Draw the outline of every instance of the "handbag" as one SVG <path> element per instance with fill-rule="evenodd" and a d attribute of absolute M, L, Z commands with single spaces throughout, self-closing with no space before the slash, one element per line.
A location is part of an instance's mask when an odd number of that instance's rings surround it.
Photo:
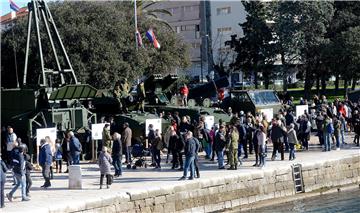
<path fill-rule="evenodd" d="M 114 177 L 112 174 L 109 174 L 108 177 L 108 185 L 112 185 Z"/>

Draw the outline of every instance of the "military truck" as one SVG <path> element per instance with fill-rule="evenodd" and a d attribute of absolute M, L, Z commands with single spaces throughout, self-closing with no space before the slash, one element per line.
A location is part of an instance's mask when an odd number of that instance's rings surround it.
<path fill-rule="evenodd" d="M 89 128 L 89 123 L 96 122 L 96 114 L 91 112 L 80 103 L 83 101 L 88 101 L 95 97 L 97 91 L 92 86 L 78 82 L 66 51 L 61 39 L 50 11 L 45 1 L 41 0 L 32 0 L 28 4 L 28 28 L 24 70 L 21 87 L 7 89 L 1 88 L 2 125 L 10 125 L 14 127 L 15 132 L 28 146 L 30 154 L 34 154 L 35 147 L 36 129 L 40 128 L 57 127 L 58 138 L 61 138 L 66 130 L 80 131 Z M 41 33 L 36 33 L 36 40 L 32 41 L 37 44 L 37 58 L 40 62 L 40 67 L 37 68 L 38 72 L 31 70 L 28 73 L 28 61 L 30 54 L 31 31 L 34 27 L 34 32 L 40 32 L 40 27 L 44 27 L 46 31 L 48 40 L 51 45 L 50 50 L 52 50 L 55 67 L 46 63 L 43 56 L 44 46 L 43 42 L 45 38 L 41 38 Z"/>
<path fill-rule="evenodd" d="M 233 112 L 238 112 L 242 111 L 246 113 L 250 111 L 253 114 L 260 113 L 265 111 L 269 112 L 271 111 L 274 115 L 278 113 L 282 106 L 278 97 L 277 96 L 275 91 L 271 90 L 245 90 L 231 89 L 229 92 L 229 97 L 225 98 L 222 104 L 222 109 L 227 110 L 230 106 Z"/>

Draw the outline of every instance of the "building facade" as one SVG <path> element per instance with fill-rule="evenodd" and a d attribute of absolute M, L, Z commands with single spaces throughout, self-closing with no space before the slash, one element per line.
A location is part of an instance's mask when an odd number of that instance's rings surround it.
<path fill-rule="evenodd" d="M 25 7 L 20 8 L 18 12 L 10 12 L 0 17 L 1 29 L 1 31 L 5 30 L 12 26 L 12 25 L 17 19 L 18 18 L 29 15 L 28 14 L 28 10 L 27 6 Z"/>
<path fill-rule="evenodd" d="M 202 77 L 204 79 L 213 69 L 214 64 L 218 64 L 223 63 L 227 67 L 236 57 L 235 52 L 230 49 L 230 46 L 225 46 L 225 42 L 231 39 L 231 35 L 236 34 L 238 38 L 244 35 L 239 24 L 245 21 L 246 15 L 244 8 L 241 1 L 183 1 L 170 0 L 157 3 L 152 7 L 160 9 L 166 9 L 172 13 L 172 16 L 162 14 L 161 18 L 169 22 L 175 32 L 184 39 L 184 41 L 190 45 L 190 58 L 193 65 L 183 73 L 187 75 Z"/>
<path fill-rule="evenodd" d="M 193 76 L 200 75 L 201 71 L 201 39 L 202 33 L 200 28 L 201 20 L 200 10 L 201 5 L 201 1 L 163 1 L 154 5 L 153 8 L 160 9 L 165 9 L 172 13 L 172 16 L 161 14 L 160 18 L 165 20 L 172 26 L 174 30 L 186 43 L 190 45 L 190 57 L 192 64 L 190 68 L 184 72 L 185 74 L 189 74 Z"/>
<path fill-rule="evenodd" d="M 225 42 L 231 40 L 231 35 L 236 35 L 238 38 L 243 36 L 243 31 L 239 24 L 246 22 L 246 13 L 241 1 L 210 1 L 210 6 L 211 40 L 211 44 L 213 63 L 218 64 L 223 63 L 226 68 L 235 60 L 236 56 L 235 52 L 228 46 L 225 45 Z"/>

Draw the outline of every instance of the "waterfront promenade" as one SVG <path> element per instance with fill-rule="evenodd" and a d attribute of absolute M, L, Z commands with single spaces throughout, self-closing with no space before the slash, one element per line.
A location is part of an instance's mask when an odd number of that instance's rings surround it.
<path fill-rule="evenodd" d="M 128 200 L 132 196 L 144 194 L 151 197 L 150 192 L 163 189 L 166 190 L 176 187 L 190 187 L 203 184 L 221 177 L 233 177 L 237 175 L 246 174 L 246 175 L 259 174 L 259 171 L 270 172 L 287 169 L 293 164 L 300 163 L 304 165 L 309 164 L 352 157 L 360 157 L 360 149 L 350 142 L 352 134 L 346 140 L 349 144 L 339 151 L 323 152 L 318 148 L 313 148 L 309 151 L 305 152 L 297 152 L 297 158 L 293 161 L 288 161 L 288 152 L 284 161 L 277 160 L 275 161 L 269 161 L 269 153 L 266 167 L 262 169 L 252 166 L 254 163 L 252 154 L 237 171 L 229 170 L 217 170 L 217 162 L 212 162 L 201 158 L 200 163 L 201 167 L 200 171 L 201 175 L 200 179 L 181 181 L 177 179 L 182 176 L 182 172 L 170 169 L 170 164 L 166 164 L 163 159 L 162 170 L 150 168 L 123 169 L 123 176 L 115 179 L 113 185 L 108 189 L 99 190 L 99 173 L 97 164 L 82 163 L 83 186 L 83 190 L 68 190 L 68 174 L 54 174 L 54 178 L 52 181 L 52 187 L 48 189 L 43 189 L 39 187 L 44 183 L 39 171 L 32 173 L 33 181 L 33 186 L 31 192 L 31 201 L 27 202 L 21 202 L 19 189 L 14 196 L 18 197 L 12 203 L 6 202 L 6 207 L 0 210 L 0 212 L 34 212 L 38 213 L 43 212 L 67 212 L 80 211 L 91 208 L 92 205 L 97 206 L 106 206 L 108 201 L 111 204 L 116 198 L 121 203 L 121 199 Z M 10 176 L 8 172 L 5 194 L 9 192 L 11 187 Z M 163 203 L 163 201 L 154 199 L 154 204 Z M 312 137 L 312 141 L 317 141 L 316 137 Z M 165 211 L 170 213 L 174 208 Z M 161 208 L 164 212 L 166 206 Z M 111 212 L 105 209 L 103 212 Z M 127 206 L 130 202 L 125 202 Z"/>

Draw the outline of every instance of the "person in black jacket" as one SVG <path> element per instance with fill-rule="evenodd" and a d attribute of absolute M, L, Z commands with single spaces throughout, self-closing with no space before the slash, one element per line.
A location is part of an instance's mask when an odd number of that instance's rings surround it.
<path fill-rule="evenodd" d="M 62 142 L 61 149 L 62 147 L 62 156 L 64 161 L 66 162 L 67 168 L 65 172 L 66 173 L 68 173 L 68 169 L 69 165 L 71 165 L 72 160 L 70 152 L 70 138 L 68 134 L 65 134 L 65 136 Z"/>
<path fill-rule="evenodd" d="M 115 132 L 114 131 L 113 138 L 113 142 L 112 153 L 113 163 L 115 170 L 115 177 L 118 177 L 122 175 L 122 145 L 121 136 L 119 133 Z"/>
<path fill-rule="evenodd" d="M 13 195 L 20 185 L 21 187 L 22 201 L 27 201 L 31 200 L 26 196 L 26 187 L 25 168 L 25 162 L 24 158 L 23 147 L 19 146 L 18 146 L 13 149 L 11 154 L 12 158 L 13 171 L 15 179 L 16 179 L 16 184 L 12 190 L 6 195 L 9 201 L 12 202 L 13 196 Z"/>
<path fill-rule="evenodd" d="M 226 133 L 225 126 L 221 125 L 219 130 L 216 134 L 214 144 L 214 150 L 216 151 L 218 159 L 218 168 L 221 169 L 225 169 L 224 164 L 224 149 L 226 145 Z"/>
<path fill-rule="evenodd" d="M 273 119 L 272 124 L 271 133 L 271 137 L 270 135 L 273 145 L 272 161 L 276 159 L 276 154 L 278 151 L 281 155 L 281 160 L 284 160 L 284 140 L 283 142 L 284 134 L 287 132 L 286 129 L 282 123 L 279 119 Z"/>
<path fill-rule="evenodd" d="M 1 156 L 1 152 L 0 154 L 0 174 L 1 172 L 0 181 L 0 196 L 1 194 L 0 203 L 0 208 L 4 208 L 5 207 L 4 202 L 4 192 L 6 179 L 6 175 L 5 175 L 8 169 L 5 163 L 2 159 Z"/>
<path fill-rule="evenodd" d="M 183 142 L 174 129 L 173 130 L 172 128 L 171 133 L 169 140 L 169 147 L 171 147 L 173 156 L 172 164 L 172 168 L 170 169 L 174 169 L 180 166 L 180 169 L 183 170 L 183 164 L 181 152 L 184 147 L 184 146 Z"/>
<path fill-rule="evenodd" d="M 31 196 L 29 195 L 30 189 L 32 185 L 31 172 L 34 169 L 32 164 L 31 163 L 31 159 L 29 154 L 27 154 L 27 148 L 25 144 L 24 145 L 24 152 L 25 168 L 26 185 L 26 196 L 29 197 Z"/>

